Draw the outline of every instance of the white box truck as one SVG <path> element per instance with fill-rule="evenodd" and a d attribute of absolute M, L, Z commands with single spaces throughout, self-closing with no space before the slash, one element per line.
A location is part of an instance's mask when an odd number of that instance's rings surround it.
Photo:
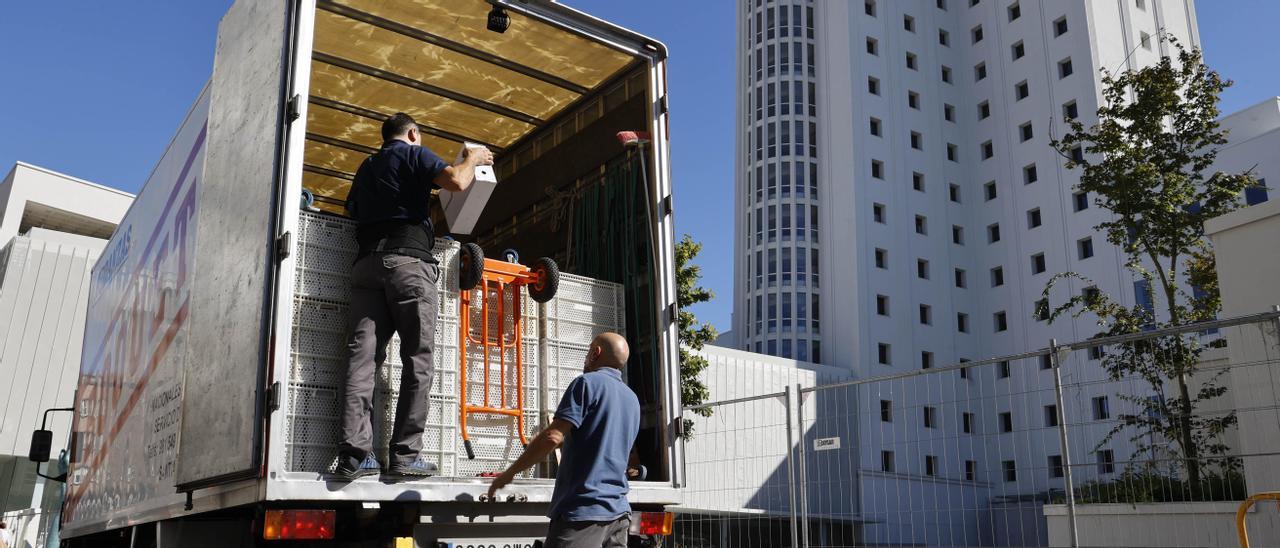
<path fill-rule="evenodd" d="M 545 463 L 502 492 L 502 502 L 480 502 L 492 473 L 514 458 L 509 424 L 477 422 L 475 459 L 458 451 L 458 358 L 468 353 L 458 334 L 457 244 L 442 240 L 436 247 L 446 272 L 437 338 L 437 371 L 425 452 L 442 465 L 440 477 L 398 483 L 369 478 L 345 483 L 331 479 L 343 350 L 344 277 L 351 258 L 350 223 L 341 207 L 357 165 L 380 145 L 380 121 L 400 110 L 416 117 L 429 148 L 450 159 L 464 142 L 481 143 L 495 151 L 498 185 L 467 239 L 491 253 L 510 247 L 528 257 L 554 257 L 565 274 L 557 299 L 525 308 L 525 379 L 511 381 L 526 391 L 527 433 L 535 432 L 580 361 L 593 332 L 622 328 L 634 348 L 625 376 L 641 400 L 643 415 L 636 453 L 649 475 L 632 483 L 631 504 L 639 512 L 657 512 L 679 500 L 681 461 L 674 263 L 663 45 L 550 0 L 237 0 L 220 22 L 212 76 L 93 270 L 61 532 L 67 545 L 249 546 L 279 538 L 346 546 L 382 546 L 411 537 L 420 546 L 529 546 L 545 529 L 545 512 L 553 490 L 554 462 Z M 389 349 L 380 392 L 384 410 L 394 398 L 395 351 Z M 643 534 L 662 532 L 663 515 L 645 514 Z M 623 130 L 650 134 L 640 145 L 613 138 Z M 444 214 L 436 211 L 437 235 L 449 234 Z"/>

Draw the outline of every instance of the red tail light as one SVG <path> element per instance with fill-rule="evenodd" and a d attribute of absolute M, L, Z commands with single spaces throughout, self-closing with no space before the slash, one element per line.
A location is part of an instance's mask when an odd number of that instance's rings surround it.
<path fill-rule="evenodd" d="M 651 512 L 641 512 L 643 513 L 633 514 L 633 517 L 638 516 L 639 519 L 633 523 L 631 532 L 635 534 L 651 536 L 668 536 L 672 534 L 674 517 L 673 513 Z"/>
<path fill-rule="evenodd" d="M 336 514 L 334 510 L 269 510 L 265 512 L 263 534 L 264 540 L 326 540 L 334 538 Z"/>

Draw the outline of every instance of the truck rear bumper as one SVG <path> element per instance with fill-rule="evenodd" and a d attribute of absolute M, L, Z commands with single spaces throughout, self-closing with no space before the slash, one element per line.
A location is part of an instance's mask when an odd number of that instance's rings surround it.
<path fill-rule="evenodd" d="M 491 480 L 486 478 L 429 478 L 418 481 L 387 481 L 377 477 L 363 478 L 352 482 L 327 480 L 314 473 L 277 473 L 268 481 L 266 501 L 321 501 L 418 502 L 479 502 L 479 497 L 487 492 Z M 680 491 L 664 483 L 637 483 L 632 484 L 628 500 L 634 505 L 657 506 L 681 503 Z M 549 503 L 554 489 L 554 480 L 518 480 L 498 493 L 500 498 L 522 495 L 530 503 Z"/>

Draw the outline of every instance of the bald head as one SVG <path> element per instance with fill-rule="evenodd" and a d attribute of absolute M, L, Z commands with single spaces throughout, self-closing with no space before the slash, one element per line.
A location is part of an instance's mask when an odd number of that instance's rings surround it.
<path fill-rule="evenodd" d="M 629 358 L 629 346 L 626 340 L 622 335 L 612 332 L 605 332 L 596 336 L 592 342 L 585 359 L 584 370 L 589 371 L 604 367 L 612 367 L 621 370 Z"/>

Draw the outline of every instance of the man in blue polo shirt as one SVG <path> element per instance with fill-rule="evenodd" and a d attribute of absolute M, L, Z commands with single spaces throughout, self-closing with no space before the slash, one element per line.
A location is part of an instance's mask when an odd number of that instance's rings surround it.
<path fill-rule="evenodd" d="M 371 416 L 375 366 L 393 333 L 400 333 L 403 369 L 397 410 L 389 447 L 389 473 L 396 476 L 422 477 L 436 474 L 436 466 L 419 458 L 428 410 L 428 397 L 434 374 L 433 350 L 440 269 L 433 256 L 434 232 L 430 217 L 432 190 L 441 188 L 459 193 L 472 183 L 476 166 L 493 164 L 492 153 L 483 147 L 468 147 L 462 161 L 450 166 L 421 143 L 420 129 L 410 116 L 399 112 L 386 120 L 382 127 L 383 146 L 359 166 L 346 201 L 347 213 L 356 220 L 359 251 L 351 272 L 351 294 L 349 306 L 349 359 L 336 475 L 348 481 L 382 472 L 380 465 L 373 456 Z"/>
<path fill-rule="evenodd" d="M 492 500 L 498 490 L 512 481 L 516 475 L 543 460 L 558 447 L 564 445 L 549 514 L 551 521 L 546 544 L 546 548 L 626 548 L 630 526 L 627 470 L 632 448 L 639 430 L 640 408 L 637 396 L 624 382 L 621 371 L 629 356 L 629 348 L 625 338 L 616 333 L 604 333 L 597 336 L 589 348 L 584 365 L 584 374 L 569 384 L 556 411 L 554 421 L 532 440 L 521 457 L 493 482 L 488 493 Z"/>

